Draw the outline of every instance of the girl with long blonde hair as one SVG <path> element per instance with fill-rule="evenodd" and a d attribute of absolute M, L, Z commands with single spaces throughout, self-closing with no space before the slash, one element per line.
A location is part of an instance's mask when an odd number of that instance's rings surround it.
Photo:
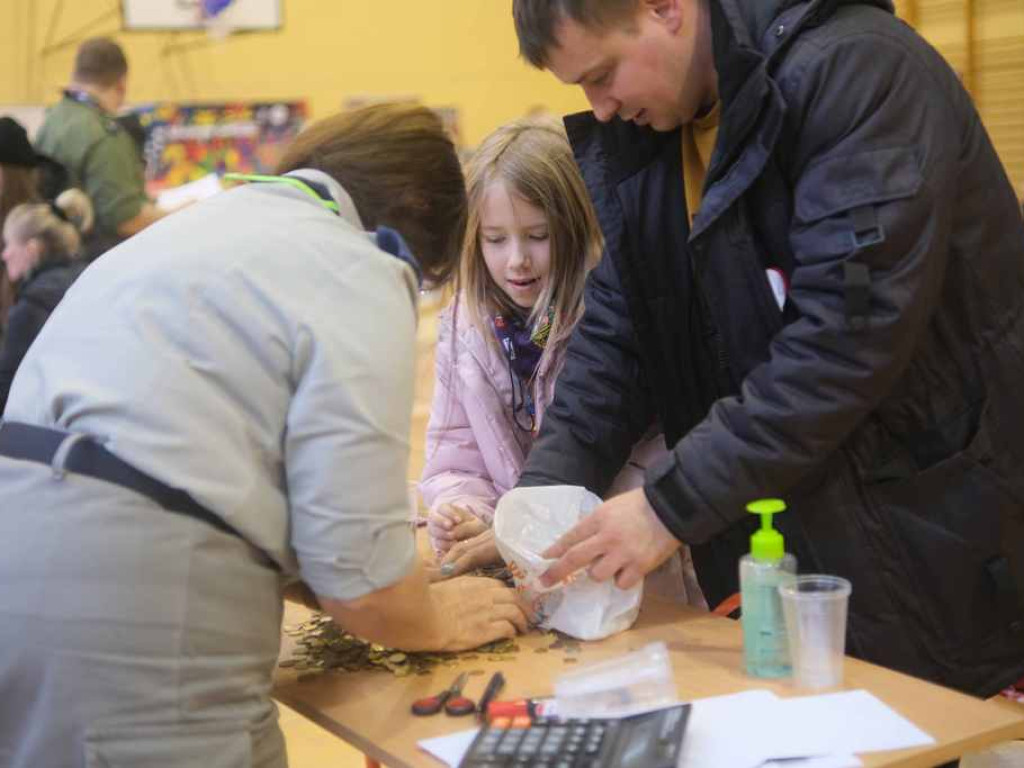
<path fill-rule="evenodd" d="M 429 509 L 427 531 L 448 575 L 499 562 L 490 528 L 497 499 L 516 484 L 554 389 L 570 334 L 583 312 L 583 289 L 588 271 L 598 262 L 603 244 L 596 216 L 561 125 L 553 121 L 521 120 L 501 127 L 482 142 L 467 170 L 469 213 L 456 297 L 440 316 L 436 363 L 436 385 L 427 435 L 426 462 L 419 488 Z M 655 431 L 635 448 L 631 461 L 614 482 L 613 494 L 642 484 L 643 468 L 665 450 L 663 439 Z M 673 594 L 701 603 L 691 565 L 687 565 L 692 586 L 678 578 Z"/>

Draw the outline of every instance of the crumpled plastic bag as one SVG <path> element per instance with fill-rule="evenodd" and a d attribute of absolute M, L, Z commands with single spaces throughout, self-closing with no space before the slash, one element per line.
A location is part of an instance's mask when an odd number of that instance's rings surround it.
<path fill-rule="evenodd" d="M 606 637 L 629 628 L 638 616 L 642 595 L 642 583 L 628 590 L 618 589 L 613 580 L 597 583 L 582 569 L 560 584 L 544 588 L 539 578 L 556 561 L 540 557 L 542 553 L 603 501 L 598 497 L 579 486 L 545 486 L 513 489 L 500 499 L 495 512 L 493 527 L 497 548 L 511 570 L 518 591 L 525 597 L 542 628 L 557 630 L 581 640 L 594 640 Z"/>

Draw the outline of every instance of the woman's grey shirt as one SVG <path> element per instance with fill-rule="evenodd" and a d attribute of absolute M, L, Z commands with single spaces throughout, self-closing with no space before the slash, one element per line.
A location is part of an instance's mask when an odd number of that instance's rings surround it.
<path fill-rule="evenodd" d="M 408 524 L 407 465 L 414 378 L 416 287 L 411 267 L 377 248 L 363 228 L 347 193 L 325 174 L 301 170 L 298 175 L 326 186 L 341 208 L 340 217 L 300 190 L 281 184 L 255 184 L 225 192 L 164 219 L 105 255 L 87 270 L 64 299 L 28 353 L 14 382 L 5 418 L 86 433 L 104 441 L 109 450 L 141 470 L 192 495 L 278 563 L 287 576 L 299 576 L 319 595 L 346 601 L 401 580 L 413 563 L 414 545 Z"/>

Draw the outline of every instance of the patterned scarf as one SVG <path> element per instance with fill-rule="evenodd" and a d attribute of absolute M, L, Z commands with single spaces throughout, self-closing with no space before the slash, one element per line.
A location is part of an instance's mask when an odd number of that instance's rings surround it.
<path fill-rule="evenodd" d="M 536 430 L 535 407 L 530 387 L 550 334 L 554 313 L 553 307 L 547 313 L 531 331 L 518 316 L 507 317 L 498 313 L 492 320 L 492 326 L 495 336 L 501 347 L 508 366 L 512 393 L 512 414 L 516 424 L 523 430 L 531 433 Z M 520 419 L 520 411 L 525 411 L 528 420 L 525 424 Z"/>
<path fill-rule="evenodd" d="M 549 308 L 546 317 L 540 319 L 535 328 L 527 328 L 518 316 L 507 317 L 501 314 L 496 314 L 491 322 L 495 336 L 502 348 L 512 370 L 522 382 L 527 383 L 533 379 L 550 334 L 554 312 L 553 308 Z"/>

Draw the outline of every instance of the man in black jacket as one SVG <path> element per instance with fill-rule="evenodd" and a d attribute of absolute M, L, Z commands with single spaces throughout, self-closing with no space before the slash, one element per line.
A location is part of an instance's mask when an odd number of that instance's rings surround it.
<path fill-rule="evenodd" d="M 594 110 L 565 121 L 607 239 L 607 254 L 588 280 L 586 307 L 521 484 L 580 484 L 602 495 L 642 432 L 657 420 L 674 450 L 648 473 L 645 488 L 611 499 L 552 548 L 551 582 L 587 566 L 594 577 L 629 586 L 670 556 L 682 541 L 692 546 L 701 584 L 712 606 L 737 590 L 737 560 L 748 548 L 748 500 L 782 495 L 792 510 L 777 520 L 803 571 L 838 574 L 853 581 L 847 648 L 857 656 L 977 694 L 990 695 L 1024 675 L 1024 380 L 1024 225 L 1012 189 L 966 91 L 938 53 L 895 16 L 889 0 L 513 0 L 521 51 L 529 62 L 583 88 Z"/>

